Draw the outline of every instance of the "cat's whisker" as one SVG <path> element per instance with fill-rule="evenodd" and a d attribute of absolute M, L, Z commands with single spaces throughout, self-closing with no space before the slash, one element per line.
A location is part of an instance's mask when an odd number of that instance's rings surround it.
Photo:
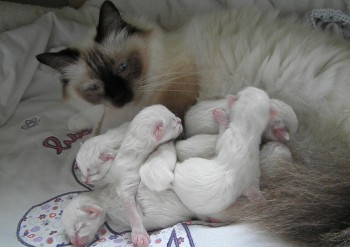
<path fill-rule="evenodd" d="M 185 78 L 185 77 L 203 73 L 208 72 L 212 70 L 219 70 L 217 69 L 209 69 L 205 70 L 187 73 L 180 76 L 166 78 L 166 80 L 156 81 L 154 81 L 158 83 L 153 85 L 152 86 L 153 87 L 155 87 L 163 85 L 169 83 L 169 81 L 176 80 L 176 79 Z M 182 72 L 178 72 L 176 73 L 172 73 L 164 74 L 145 79 L 138 82 L 137 83 L 137 84 L 141 84 L 140 87 L 146 86 L 150 88 L 152 87 L 147 83 L 152 83 L 153 81 L 154 80 L 159 78 L 164 77 L 171 75 L 182 74 Z M 186 84 L 191 85 L 196 85 L 196 83 L 187 83 L 186 81 Z M 180 83 L 182 82 L 177 82 Z"/>
<path fill-rule="evenodd" d="M 184 92 L 197 93 L 197 91 L 191 90 L 184 90 L 168 89 L 154 89 L 150 90 L 138 90 L 138 92 L 145 92 L 143 93 L 152 92 Z"/>

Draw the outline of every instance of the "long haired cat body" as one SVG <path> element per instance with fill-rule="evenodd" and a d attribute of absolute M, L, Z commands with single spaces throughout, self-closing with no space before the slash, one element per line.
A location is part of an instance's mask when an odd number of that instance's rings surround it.
<path fill-rule="evenodd" d="M 102 131 L 131 119 L 141 109 L 145 106 L 158 103 L 163 104 L 179 116 L 183 116 L 186 110 L 198 100 L 221 98 L 230 93 L 234 94 L 246 86 L 255 86 L 263 89 L 273 98 L 280 99 L 290 105 L 297 114 L 300 124 L 296 137 L 289 145 L 296 162 L 295 166 L 286 166 L 276 171 L 277 177 L 288 179 L 292 171 L 294 177 L 304 181 L 305 174 L 294 167 L 312 167 L 319 172 L 306 172 L 313 186 L 303 182 L 304 190 L 312 190 L 317 197 L 311 201 L 303 197 L 304 203 L 297 213 L 295 203 L 301 200 L 296 191 L 286 200 L 277 196 L 286 190 L 282 180 L 275 179 L 275 186 L 265 187 L 265 198 L 270 198 L 263 214 L 251 208 L 249 216 L 244 213 L 249 211 L 231 212 L 242 216 L 241 220 L 254 218 L 254 222 L 260 223 L 264 228 L 275 230 L 290 239 L 318 246 L 323 244 L 327 245 L 332 237 L 333 244 L 349 243 L 349 234 L 345 229 L 350 226 L 350 207 L 345 207 L 349 192 L 347 148 L 350 134 L 350 98 L 348 94 L 350 90 L 349 76 L 350 56 L 350 45 L 329 35 L 313 30 L 296 17 L 280 17 L 278 11 L 261 11 L 254 8 L 231 10 L 204 16 L 194 17 L 180 29 L 172 32 L 166 32 L 146 21 L 135 21 L 129 24 L 122 20 L 116 8 L 108 1 L 102 5 L 95 41 L 89 48 L 70 48 L 57 53 L 45 53 L 38 56 L 38 60 L 56 69 L 61 73 L 65 99 L 76 100 L 91 107 L 96 104 L 104 104 L 108 106 L 102 126 Z M 348 181 L 342 184 L 337 183 L 331 178 L 322 180 L 325 184 L 335 183 L 329 191 L 321 190 L 325 186 L 316 178 L 328 170 L 346 169 L 336 174 L 338 179 Z M 332 212 L 332 217 L 324 218 L 324 211 Z M 286 216 L 292 214 L 290 221 L 286 223 Z M 292 182 L 288 180 L 288 186 L 293 187 Z M 286 211 L 272 210 L 276 207 Z M 300 212 L 304 213 L 302 220 L 299 216 Z M 337 196 L 333 196 L 333 191 L 338 191 Z M 327 223 L 319 227 L 322 220 Z M 305 232 L 310 232 L 309 236 L 305 237 Z"/>

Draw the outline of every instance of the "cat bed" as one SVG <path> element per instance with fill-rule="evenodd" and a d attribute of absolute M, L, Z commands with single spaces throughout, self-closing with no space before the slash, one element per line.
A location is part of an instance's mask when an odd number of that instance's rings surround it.
<path fill-rule="evenodd" d="M 81 143 L 91 136 L 91 129 L 74 132 L 68 129 L 67 120 L 78 113 L 71 105 L 62 103 L 61 88 L 57 73 L 51 69 L 38 63 L 34 56 L 40 53 L 60 49 L 78 41 L 88 33 L 87 25 L 96 22 L 100 0 L 90 0 L 78 11 L 70 9 L 49 11 L 51 9 L 24 6 L 18 9 L 5 8 L 0 7 L 0 16 L 7 21 L 1 21 L 3 29 L 8 31 L 0 33 L 0 55 L 2 62 L 0 66 L 0 139 L 1 143 L 0 154 L 1 159 L 0 188 L 1 193 L 0 246 L 65 246 L 69 245 L 60 222 L 63 208 L 74 196 L 91 189 L 86 187 L 77 179 L 79 171 L 73 162 Z M 195 225 L 190 222 L 183 222 L 171 227 L 151 233 L 151 246 L 243 246 L 256 247 L 291 246 L 270 235 L 265 234 L 249 225 L 233 225 L 217 228 Z M 132 246 L 129 232 L 113 232 L 113 225 L 109 222 L 102 227 L 96 239 L 90 246 Z M 28 15 L 12 26 L 7 24 L 25 14 Z M 346 12 L 344 1 L 331 1 L 336 3 Z M 40 18 L 33 23 L 28 23 L 37 18 Z M 171 26 L 174 22 L 166 24 Z"/>

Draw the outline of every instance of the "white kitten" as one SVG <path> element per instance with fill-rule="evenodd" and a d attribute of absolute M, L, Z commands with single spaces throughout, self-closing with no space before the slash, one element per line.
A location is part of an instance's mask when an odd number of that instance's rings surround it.
<path fill-rule="evenodd" d="M 97 181 L 104 177 L 107 172 L 110 168 L 114 159 L 117 155 L 117 151 L 119 148 L 125 135 L 125 133 L 130 123 L 125 123 L 117 128 L 110 130 L 104 134 L 96 136 L 87 140 L 81 147 L 77 155 L 76 160 L 78 166 L 81 171 L 82 175 L 81 179 L 84 183 L 89 184 L 93 184 Z"/>
<path fill-rule="evenodd" d="M 176 142 L 177 161 L 184 161 L 184 160 L 192 157 L 211 158 L 215 156 L 215 148 L 218 136 L 216 135 L 219 131 L 219 125 L 214 120 L 211 113 L 214 108 L 225 108 L 225 101 L 220 99 L 221 100 L 211 100 L 199 102 L 195 105 L 186 113 L 185 118 L 186 134 L 189 138 Z M 289 105 L 277 99 L 271 99 L 271 108 L 274 112 L 268 125 L 263 134 L 263 139 L 265 142 L 272 141 L 285 141 L 289 140 L 290 136 L 294 136 L 298 127 L 298 121 L 295 113 Z"/>
<path fill-rule="evenodd" d="M 100 227 L 106 219 L 106 214 L 103 208 L 103 204 L 100 200 L 96 200 L 95 197 L 97 193 L 95 192 L 86 192 L 88 193 L 83 193 L 72 199 L 72 201 L 64 208 L 61 220 L 66 234 L 73 245 L 80 246 L 85 246 L 92 241 L 95 237 L 95 235 Z"/>
<path fill-rule="evenodd" d="M 238 93 L 238 99 L 234 103 L 231 97 L 228 101 L 229 106 L 233 104 L 229 112 L 230 119 L 229 128 L 223 131 L 218 140 L 216 148 L 216 157 L 211 160 L 199 158 L 191 158 L 177 165 L 174 172 L 175 177 L 172 187 L 181 200 L 190 210 L 199 215 L 209 215 L 217 213 L 226 208 L 243 194 L 252 197 L 259 191 L 259 178 L 260 174 L 259 161 L 259 148 L 262 134 L 268 124 L 270 117 L 270 109 L 271 101 L 265 92 L 257 88 L 249 87 Z M 224 110 L 214 110 L 213 115 L 225 129 L 226 125 L 226 118 Z"/>
<path fill-rule="evenodd" d="M 103 222 L 107 220 L 112 229 L 118 232 L 126 231 L 131 229 L 129 219 L 125 213 L 122 203 L 119 197 L 114 195 L 114 189 L 112 184 L 101 189 L 80 194 L 71 201 L 64 209 L 62 217 L 62 223 L 66 233 L 72 244 L 79 246 L 84 246 L 91 243 Z M 138 190 L 136 198 L 139 204 L 137 209 L 141 216 L 143 224 L 147 230 L 155 230 L 171 226 L 179 222 L 187 221 L 194 217 L 194 216 L 181 202 L 177 196 L 173 191 L 169 190 L 158 193 L 152 192 L 142 185 Z"/>
<path fill-rule="evenodd" d="M 140 181 L 139 171 L 141 166 L 146 160 L 149 155 L 161 144 L 177 137 L 182 131 L 181 120 L 178 118 L 165 107 L 161 105 L 154 105 L 144 109 L 139 113 L 135 117 L 131 122 L 118 153 L 118 158 L 114 160 L 109 172 L 106 177 L 105 182 L 114 184 L 115 189 L 122 202 L 126 214 L 129 218 L 132 231 L 132 240 L 135 245 L 140 246 L 148 246 L 150 239 L 142 223 L 141 216 L 137 210 L 137 206 L 135 201 L 135 197 Z"/>

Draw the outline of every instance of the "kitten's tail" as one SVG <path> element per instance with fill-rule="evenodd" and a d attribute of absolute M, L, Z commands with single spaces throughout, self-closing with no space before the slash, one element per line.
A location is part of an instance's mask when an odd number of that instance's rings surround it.
<path fill-rule="evenodd" d="M 267 231 L 274 233 L 285 239 L 302 246 L 313 246 L 317 247 L 326 246 L 332 246 L 341 247 L 350 246 L 350 156 L 345 153 L 334 154 L 334 157 L 328 153 L 318 160 L 314 167 L 310 168 L 295 162 L 288 162 L 276 159 L 271 161 L 263 166 L 261 181 L 261 189 L 266 200 L 266 203 L 256 202 L 249 203 L 240 201 L 235 205 L 225 210 L 223 218 L 228 217 L 235 222 L 246 222 L 255 224 Z"/>

